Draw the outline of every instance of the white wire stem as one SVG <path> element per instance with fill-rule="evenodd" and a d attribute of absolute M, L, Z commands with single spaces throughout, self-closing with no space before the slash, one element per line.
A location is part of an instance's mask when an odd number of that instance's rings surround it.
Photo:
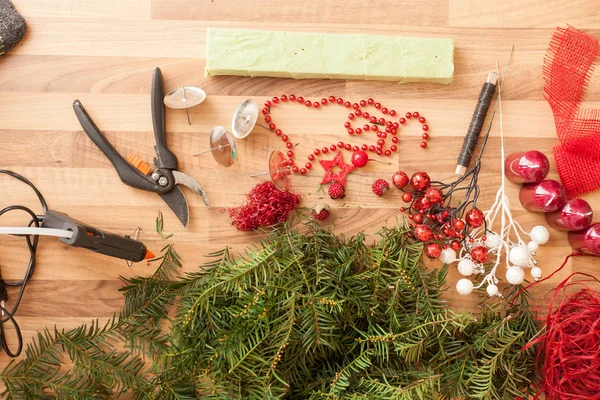
<path fill-rule="evenodd" d="M 0 235 L 29 235 L 50 236 L 54 237 L 67 238 L 69 239 L 73 237 L 73 232 L 68 230 L 54 229 L 48 228 L 26 227 L 0 227 Z"/>
<path fill-rule="evenodd" d="M 500 242 L 498 246 L 489 251 L 497 256 L 494 265 L 490 271 L 475 288 L 480 288 L 485 284 L 495 284 L 499 281 L 496 276 L 496 272 L 501 263 L 503 252 L 504 252 L 506 268 L 510 268 L 509 257 L 509 253 L 512 246 L 527 246 L 520 234 L 525 236 L 530 234 L 530 232 L 525 231 L 519 223 L 513 219 L 508 198 L 505 191 L 506 179 L 503 172 L 501 175 L 501 184 L 496 194 L 495 201 L 488 211 L 484 212 L 487 226 L 491 229 L 497 217 L 500 216 L 501 224 L 499 232 Z M 498 89 L 499 128 L 500 132 L 501 152 L 501 171 L 504 171 L 505 163 L 505 154 L 503 130 L 502 91 L 502 85 L 505 81 L 508 70 L 508 64 L 507 64 L 503 80 Z M 532 256 L 529 255 L 530 267 L 536 263 Z M 479 233 L 479 228 L 473 232 L 473 238 Z M 499 75 L 499 65 L 496 61 L 496 71 Z M 513 234 L 516 241 L 511 240 Z"/>

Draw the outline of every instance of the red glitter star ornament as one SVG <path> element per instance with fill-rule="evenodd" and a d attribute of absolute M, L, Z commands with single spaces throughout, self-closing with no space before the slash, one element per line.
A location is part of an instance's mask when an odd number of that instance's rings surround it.
<path fill-rule="evenodd" d="M 343 160 L 343 155 L 339 150 L 337 154 L 333 160 L 319 160 L 319 162 L 325 170 L 325 175 L 320 183 L 324 184 L 333 181 L 338 181 L 345 186 L 346 175 L 356 168 L 351 164 L 345 164 Z M 341 170 L 337 173 L 333 173 L 333 168 L 337 167 Z"/>

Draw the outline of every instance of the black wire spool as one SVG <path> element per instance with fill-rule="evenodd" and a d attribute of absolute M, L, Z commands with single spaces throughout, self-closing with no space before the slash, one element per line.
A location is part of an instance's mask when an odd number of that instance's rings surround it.
<path fill-rule="evenodd" d="M 477 104 L 473 115 L 458 158 L 456 172 L 457 175 L 464 175 L 471 161 L 484 123 L 492 100 L 495 93 L 498 79 L 498 74 L 491 72 L 488 77 L 481 90 Z"/>

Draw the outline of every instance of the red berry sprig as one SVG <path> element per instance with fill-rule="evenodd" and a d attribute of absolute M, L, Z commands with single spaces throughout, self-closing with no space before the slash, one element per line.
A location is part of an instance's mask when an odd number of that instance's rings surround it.
<path fill-rule="evenodd" d="M 421 146 L 426 149 L 429 136 L 429 126 L 425 124 L 426 119 L 417 112 L 408 112 L 396 122 L 392 120 L 397 116 L 397 111 L 384 107 L 373 99 L 362 100 L 358 103 L 351 103 L 335 96 L 330 96 L 319 101 L 314 101 L 292 94 L 274 97 L 270 100 L 265 101 L 262 112 L 270 130 L 274 132 L 286 145 L 287 149 L 288 163 L 291 167 L 293 172 L 305 174 L 312 168 L 312 163 L 321 153 L 326 154 L 330 151 L 341 149 L 356 152 L 362 152 L 355 159 L 353 155 L 353 166 L 362 167 L 369 161 L 366 151 L 382 156 L 390 156 L 398 150 L 398 129 L 410 119 L 418 120 L 422 125 L 423 132 Z M 288 102 L 301 104 L 315 109 L 332 104 L 337 104 L 349 109 L 353 109 L 344 125 L 349 135 L 360 135 L 374 132 L 378 138 L 375 144 L 352 145 L 342 141 L 321 148 L 317 148 L 307 156 L 308 160 L 304 166 L 296 166 L 294 160 L 295 154 L 293 150 L 294 145 L 290 140 L 289 135 L 285 134 L 273 121 L 271 113 L 271 106 Z M 362 110 L 368 106 L 374 108 L 387 117 L 378 118 Z M 363 126 L 354 128 L 352 123 L 358 123 L 360 117 L 368 121 Z M 390 136 L 392 144 L 386 149 L 386 141 Z"/>

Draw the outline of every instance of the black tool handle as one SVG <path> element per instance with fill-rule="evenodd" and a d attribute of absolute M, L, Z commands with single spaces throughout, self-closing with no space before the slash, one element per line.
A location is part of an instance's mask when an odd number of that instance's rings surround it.
<path fill-rule="evenodd" d="M 166 124 L 164 98 L 163 79 L 161 70 L 157 67 L 154 71 L 152 83 L 151 104 L 152 117 L 156 143 L 155 149 L 158 157 L 157 162 L 158 167 L 172 170 L 176 170 L 178 165 L 178 160 L 175 154 L 169 150 L 166 141 Z"/>
<path fill-rule="evenodd" d="M 465 137 L 461 151 L 458 158 L 456 173 L 459 175 L 463 175 L 471 162 L 474 151 L 477 145 L 480 134 L 488 111 L 496 89 L 497 79 L 497 74 L 493 73 L 490 73 L 486 82 L 483 84 L 475 110 L 470 123 L 468 131 Z"/>
<path fill-rule="evenodd" d="M 47 228 L 64 229 L 73 232 L 72 238 L 61 238 L 60 240 L 64 243 L 71 246 L 85 248 L 98 253 L 134 262 L 139 262 L 145 259 L 147 254 L 147 247 L 142 243 L 125 236 L 121 236 L 103 231 L 76 220 L 63 213 L 51 210 L 48 210 L 44 216 L 42 226 Z"/>
<path fill-rule="evenodd" d="M 160 193 L 166 192 L 166 188 L 161 187 L 140 172 L 123 158 L 110 143 L 95 124 L 79 100 L 73 101 L 73 108 L 78 119 L 84 131 L 96 146 L 104 153 L 115 168 L 122 182 L 128 185 L 142 190 Z"/>

